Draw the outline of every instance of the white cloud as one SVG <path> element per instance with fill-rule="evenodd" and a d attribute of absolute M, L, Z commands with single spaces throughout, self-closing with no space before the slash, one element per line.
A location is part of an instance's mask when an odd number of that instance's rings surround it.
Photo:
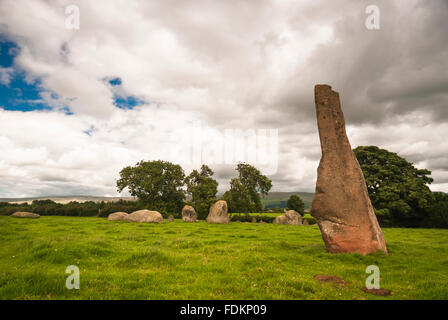
<path fill-rule="evenodd" d="M 2 84 L 8 86 L 10 83 L 14 72 L 13 68 L 8 68 L 0 67 L 0 84 Z"/>
<path fill-rule="evenodd" d="M 25 71 L 28 80 L 40 78 L 44 91 L 40 97 L 55 110 L 44 112 L 17 112 L 0 110 L 0 150 L 8 150 L 0 155 L 0 196 L 88 193 L 114 195 L 116 179 L 121 168 L 143 159 L 170 159 L 170 151 L 181 142 L 173 140 L 173 131 L 197 121 L 218 130 L 231 129 L 279 129 L 279 170 L 273 177 L 275 190 L 300 190 L 313 191 L 320 151 L 314 112 L 313 87 L 315 83 L 329 82 L 341 95 L 352 145 L 377 145 L 398 153 L 421 166 L 434 170 L 435 182 L 433 188 L 448 191 L 445 175 L 448 170 L 443 164 L 448 148 L 443 138 L 448 130 L 446 119 L 442 117 L 446 100 L 446 77 L 436 70 L 446 70 L 446 42 L 440 41 L 442 35 L 431 20 L 441 24 L 445 21 L 436 1 L 432 4 L 415 6 L 415 2 L 379 1 L 382 17 L 382 30 L 371 34 L 364 27 L 366 1 L 311 2 L 271 1 L 238 2 L 224 1 L 198 3 L 194 1 L 31 1 L 25 6 L 21 1 L 5 0 L 0 3 L 0 31 L 21 47 L 14 66 Z M 131 110 L 116 109 L 112 97 L 118 92 L 143 99 L 146 103 Z M 79 5 L 81 21 L 79 30 L 65 30 L 64 9 L 67 4 Z M 222 191 L 234 171 L 227 166 L 215 166 Z M 0 83 L 10 84 L 11 70 L 0 68 Z M 105 80 L 116 77 L 122 80 L 121 88 L 112 88 Z M 74 115 L 65 115 L 60 109 L 67 104 Z M 433 31 L 431 38 L 426 37 L 428 31 Z M 184 165 L 187 173 L 192 165 Z M 419 19 L 429 15 L 434 19 Z"/>

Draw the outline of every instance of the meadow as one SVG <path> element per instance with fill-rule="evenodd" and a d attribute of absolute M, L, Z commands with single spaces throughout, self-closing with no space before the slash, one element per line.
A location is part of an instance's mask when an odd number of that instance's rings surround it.
<path fill-rule="evenodd" d="M 233 222 L 227 225 L 206 224 L 203 220 L 197 223 L 184 223 L 180 220 L 158 224 L 143 224 L 118 221 L 111 222 L 104 218 L 43 216 L 39 219 L 22 219 L 0 216 L 0 299 L 362 299 L 448 299 L 448 230 L 383 228 L 390 255 L 330 254 L 326 252 L 318 226 L 303 226 L 243 223 Z M 389 297 L 376 296 L 362 291 L 367 275 L 364 271 L 368 265 L 378 265 L 381 273 L 381 287 L 392 291 Z M 67 265 L 77 265 L 80 270 L 80 290 L 68 290 L 64 285 L 68 276 L 65 272 Z M 316 281 L 315 275 L 333 275 L 344 279 L 345 285 Z"/>

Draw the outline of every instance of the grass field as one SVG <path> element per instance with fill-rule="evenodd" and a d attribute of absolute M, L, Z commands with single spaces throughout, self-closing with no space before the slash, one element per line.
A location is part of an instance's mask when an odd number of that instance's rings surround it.
<path fill-rule="evenodd" d="M 284 214 L 283 212 L 281 213 L 259 212 L 261 213 L 247 213 L 247 215 L 254 216 L 261 216 L 276 217 Z M 309 213 L 305 213 L 303 216 L 303 218 L 312 218 L 312 217 Z M 246 213 L 232 213 L 228 215 L 246 215 Z"/>
<path fill-rule="evenodd" d="M 174 223 L 144 224 L 121 222 L 110 222 L 103 218 L 57 217 L 42 217 L 36 220 L 0 217 L 0 299 L 7 299 L 448 299 L 448 230 L 428 229 L 384 229 L 390 255 L 330 254 L 326 252 L 318 228 L 314 226 L 296 226 L 265 224 L 233 223 L 226 225 L 211 225 L 204 222 L 194 223 L 184 223 L 177 219 Z M 379 297 L 362 291 L 366 279 L 365 268 L 373 264 L 379 266 L 381 273 L 381 287 L 393 291 L 389 297 Z M 80 270 L 80 290 L 65 289 L 66 270 L 67 265 L 77 265 Z M 345 280 L 345 286 L 329 283 L 321 283 L 313 278 L 317 275 L 335 275 Z"/>

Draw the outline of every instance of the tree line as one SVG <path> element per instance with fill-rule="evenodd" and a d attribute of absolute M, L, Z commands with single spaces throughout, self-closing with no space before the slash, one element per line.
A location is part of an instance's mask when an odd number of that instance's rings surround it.
<path fill-rule="evenodd" d="M 212 204 L 217 201 L 218 183 L 213 177 L 214 173 L 207 165 L 202 165 L 199 170 L 193 170 L 187 177 L 180 165 L 160 160 L 155 161 L 142 161 L 133 166 L 128 166 L 121 170 L 120 177 L 117 181 L 117 189 L 119 193 L 127 188 L 132 196 L 136 197 L 151 210 L 156 210 L 162 213 L 174 213 L 181 212 L 183 205 L 188 204 L 194 207 L 200 219 L 205 219 Z M 267 195 L 272 186 L 272 182 L 255 167 L 246 163 L 239 163 L 236 168 L 238 176 L 230 180 L 230 188 L 221 198 L 227 202 L 230 214 L 236 212 L 241 213 L 260 212 L 264 209 L 260 198 Z"/>
<path fill-rule="evenodd" d="M 213 177 L 214 173 L 207 165 L 202 165 L 200 169 L 194 170 L 187 176 L 180 165 L 160 160 L 155 161 L 141 161 L 134 166 L 125 167 L 120 172 L 116 185 L 119 192 L 128 189 L 131 195 L 138 199 L 134 201 L 100 202 L 71 202 L 67 204 L 59 204 L 49 200 L 36 200 L 29 204 L 18 204 L 0 203 L 0 215 L 9 215 L 17 211 L 32 211 L 41 215 L 92 216 L 104 216 L 117 211 L 130 212 L 144 208 L 158 211 L 165 215 L 172 214 L 178 217 L 184 205 L 188 204 L 194 207 L 200 219 L 205 219 L 212 204 L 217 201 L 218 183 Z M 411 163 L 397 154 L 374 146 L 360 146 L 353 150 L 364 174 L 369 195 L 379 222 L 381 226 L 408 227 L 429 227 L 448 228 L 448 195 L 441 192 L 432 192 L 428 186 L 434 181 L 430 176 L 431 172 L 426 169 L 418 169 Z M 230 213 L 259 213 L 263 211 L 262 197 L 266 196 L 272 187 L 272 181 L 251 164 L 239 163 L 236 168 L 237 176 L 230 180 L 230 188 L 220 197 L 227 202 Z M 293 209 L 304 215 L 304 202 L 298 195 L 292 195 L 287 202 L 287 209 Z"/>
<path fill-rule="evenodd" d="M 51 200 L 34 200 L 30 203 L 14 203 L 0 202 L 0 215 L 10 215 L 15 212 L 20 211 L 27 211 L 36 213 L 43 216 L 82 216 L 86 217 L 93 216 L 106 217 L 111 213 L 120 211 L 125 212 L 131 212 L 145 208 L 144 204 L 143 204 L 138 201 L 127 201 L 120 199 L 121 200 L 108 202 L 103 201 L 99 202 L 90 201 L 82 202 L 72 201 L 65 204 L 57 203 Z"/>

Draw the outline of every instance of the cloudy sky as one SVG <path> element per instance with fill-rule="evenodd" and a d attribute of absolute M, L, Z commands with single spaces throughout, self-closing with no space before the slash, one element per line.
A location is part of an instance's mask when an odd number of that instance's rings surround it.
<path fill-rule="evenodd" d="M 316 83 L 330 84 L 340 94 L 351 146 L 376 145 L 397 153 L 420 167 L 432 170 L 433 190 L 448 192 L 448 1 L 387 0 L 315 1 L 154 1 L 88 0 L 82 1 L 0 0 L 0 197 L 15 197 L 53 195 L 117 195 L 115 184 L 120 169 L 142 160 L 164 159 L 181 164 L 187 174 L 203 162 L 210 163 L 220 184 L 220 191 L 224 191 L 230 178 L 235 176 L 234 165 L 253 145 L 235 147 L 236 141 L 226 137 L 244 132 L 256 142 L 254 163 L 273 180 L 273 191 L 314 191 L 320 149 L 315 114 L 313 88 Z M 380 30 L 366 29 L 366 6 L 375 4 L 380 10 Z M 79 29 L 76 28 L 76 13 L 69 4 L 79 7 Z"/>

